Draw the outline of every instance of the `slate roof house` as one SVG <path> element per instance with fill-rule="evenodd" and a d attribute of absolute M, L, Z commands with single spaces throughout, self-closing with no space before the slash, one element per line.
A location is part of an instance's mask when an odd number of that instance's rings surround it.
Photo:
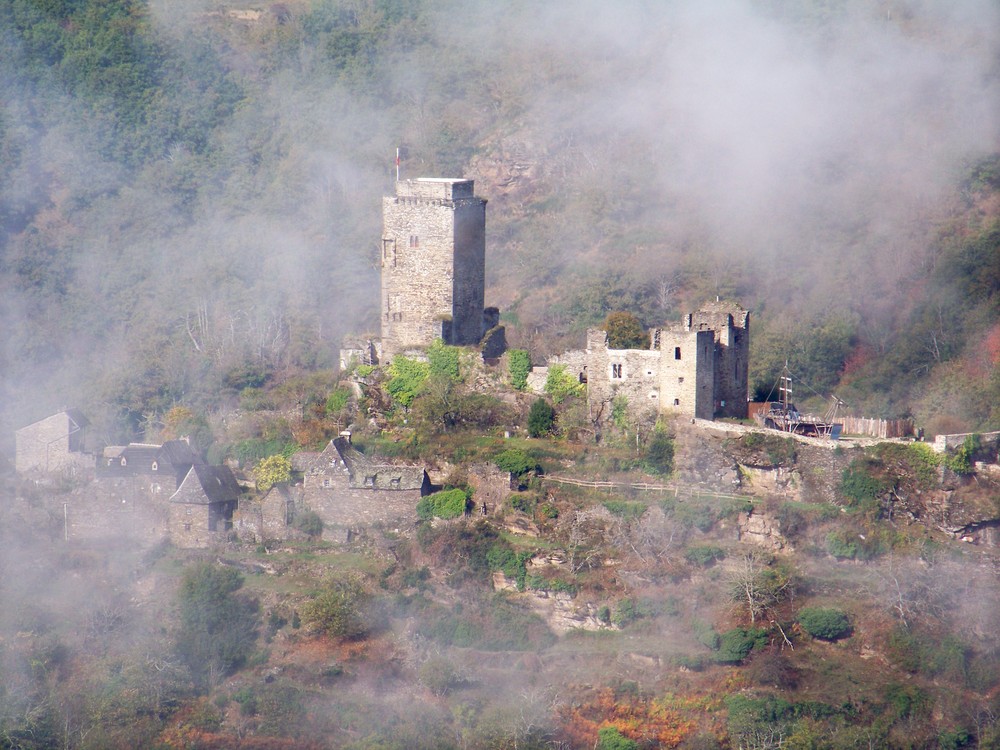
<path fill-rule="evenodd" d="M 34 471 L 52 472 L 66 468 L 84 468 L 90 462 L 84 451 L 85 429 L 89 422 L 79 409 L 71 409 L 64 410 L 17 430 L 15 434 L 15 470 L 19 473 Z"/>
<path fill-rule="evenodd" d="M 303 465 L 303 504 L 322 518 L 326 530 L 324 534 L 332 538 L 345 538 L 351 530 L 377 523 L 389 523 L 416 518 L 416 505 L 420 498 L 434 490 L 424 467 L 376 462 L 358 451 L 351 445 L 349 437 L 341 436 L 331 441 L 323 451 Z"/>
<path fill-rule="evenodd" d="M 97 477 L 148 477 L 167 487 L 172 491 L 177 489 L 193 465 L 200 462 L 186 440 L 170 440 L 161 445 L 137 443 L 132 443 L 124 447 L 107 447 L 97 461 Z"/>
<path fill-rule="evenodd" d="M 226 540 L 233 525 L 233 516 L 239 502 L 240 488 L 232 471 L 226 466 L 209 466 L 202 463 L 191 466 L 176 490 L 169 499 L 169 528 L 171 541 L 178 547 L 191 548 L 202 548 Z"/>

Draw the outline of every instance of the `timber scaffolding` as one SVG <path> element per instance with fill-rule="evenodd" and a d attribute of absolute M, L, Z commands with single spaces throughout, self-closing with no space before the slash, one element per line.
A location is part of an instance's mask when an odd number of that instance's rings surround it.
<path fill-rule="evenodd" d="M 542 475 L 540 479 L 557 483 L 594 489 L 606 489 L 609 493 L 615 490 L 624 490 L 628 489 L 669 494 L 674 498 L 680 500 L 690 500 L 704 498 L 753 502 L 756 498 L 748 495 L 724 493 L 696 486 L 673 483 L 658 484 L 654 483 L 636 482 L 593 481 L 550 475 Z"/>

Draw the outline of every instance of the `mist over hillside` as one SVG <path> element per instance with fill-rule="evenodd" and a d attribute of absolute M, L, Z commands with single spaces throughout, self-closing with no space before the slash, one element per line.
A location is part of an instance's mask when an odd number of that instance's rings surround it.
<path fill-rule="evenodd" d="M 331 367 L 342 334 L 375 329 L 380 196 L 392 189 L 394 148 L 404 147 L 403 176 L 464 175 L 489 199 L 488 302 L 503 308 L 511 339 L 540 357 L 580 343 L 583 330 L 616 309 L 630 309 L 651 326 L 716 295 L 736 297 L 755 312 L 755 386 L 767 385 L 785 358 L 820 392 L 834 389 L 873 416 L 914 413 L 922 422 L 969 429 L 994 426 L 998 415 L 980 407 L 998 389 L 997 352 L 976 342 L 997 337 L 997 164 L 1000 87 L 1000 13 L 994 2 L 883 2 L 567 3 L 285 2 L 244 9 L 212 2 L 62 1 L 45 5 L 17 0 L 0 9 L 2 108 L 0 119 L 0 286 L 4 319 L 2 433 L 71 402 L 88 408 L 104 441 L 136 436 L 178 402 L 206 409 L 245 380 Z"/>

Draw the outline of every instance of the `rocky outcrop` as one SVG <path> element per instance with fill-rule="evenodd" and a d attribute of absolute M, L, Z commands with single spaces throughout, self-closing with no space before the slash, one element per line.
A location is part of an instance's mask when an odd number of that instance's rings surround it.
<path fill-rule="evenodd" d="M 772 551 L 789 550 L 788 542 L 781 533 L 779 521 L 758 510 L 753 510 L 748 513 L 740 513 L 738 517 L 738 531 L 740 540 L 752 543 Z"/>

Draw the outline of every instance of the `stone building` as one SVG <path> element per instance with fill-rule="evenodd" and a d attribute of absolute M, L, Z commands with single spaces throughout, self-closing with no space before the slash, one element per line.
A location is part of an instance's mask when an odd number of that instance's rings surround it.
<path fill-rule="evenodd" d="M 325 450 L 310 462 L 303 473 L 303 504 L 306 509 L 316 512 L 324 522 L 324 537 L 342 540 L 347 538 L 350 532 L 374 524 L 416 520 L 416 505 L 420 498 L 434 490 L 423 467 L 374 462 L 351 446 L 349 438 L 339 437 L 329 443 Z"/>
<path fill-rule="evenodd" d="M 96 473 L 98 478 L 135 478 L 145 484 L 155 493 L 162 491 L 175 492 L 194 464 L 200 461 L 186 440 L 171 440 L 161 444 L 131 443 L 125 447 L 113 446 L 105 447 L 101 455 L 97 458 Z"/>
<path fill-rule="evenodd" d="M 263 497 L 258 499 L 242 500 L 234 517 L 234 526 L 241 539 L 260 543 L 270 541 L 287 539 L 292 535 L 291 530 L 297 508 L 302 507 L 302 486 L 282 483 L 272 487 Z"/>
<path fill-rule="evenodd" d="M 78 409 L 66 409 L 22 428 L 15 432 L 15 470 L 19 473 L 34 471 L 50 472 L 78 468 L 90 468 L 92 459 L 84 453 L 85 428 L 90 423 Z"/>
<path fill-rule="evenodd" d="M 231 470 L 225 466 L 210 466 L 196 463 L 188 471 L 175 493 L 170 496 L 168 504 L 168 522 L 170 539 L 176 546 L 186 548 L 203 548 L 226 540 L 233 525 L 233 518 L 240 496 L 240 488 Z"/>
<path fill-rule="evenodd" d="M 679 323 L 650 331 L 649 349 L 609 349 L 606 332 L 600 329 L 589 329 L 586 350 L 567 353 L 551 359 L 549 365 L 560 364 L 587 386 L 588 403 L 592 417 L 600 421 L 610 420 L 612 403 L 617 397 L 624 397 L 632 416 L 671 413 L 705 419 L 720 417 L 744 418 L 747 414 L 749 346 L 749 313 L 737 304 L 728 302 L 713 302 L 684 317 Z M 534 374 L 531 382 L 539 386 L 545 371 Z"/>
<path fill-rule="evenodd" d="M 500 357 L 505 347 L 498 309 L 484 307 L 485 287 L 485 232 L 486 200 L 474 194 L 474 180 L 453 178 L 420 178 L 396 182 L 394 195 L 383 198 L 383 228 L 381 254 L 381 340 L 378 349 L 370 341 L 357 348 L 362 362 L 378 356 L 387 361 L 397 354 L 424 349 L 440 337 L 446 344 L 462 346 L 485 346 L 484 357 Z"/>

